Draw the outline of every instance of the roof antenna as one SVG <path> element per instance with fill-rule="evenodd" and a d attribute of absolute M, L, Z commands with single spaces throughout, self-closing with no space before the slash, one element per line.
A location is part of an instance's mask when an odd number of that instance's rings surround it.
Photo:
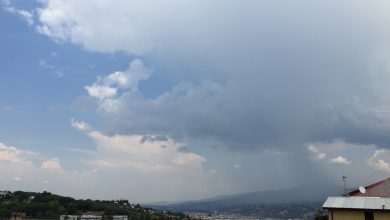
<path fill-rule="evenodd" d="M 347 177 L 343 175 L 342 178 L 342 180 L 344 184 L 344 196 L 347 196 L 346 183 L 346 181 Z"/>

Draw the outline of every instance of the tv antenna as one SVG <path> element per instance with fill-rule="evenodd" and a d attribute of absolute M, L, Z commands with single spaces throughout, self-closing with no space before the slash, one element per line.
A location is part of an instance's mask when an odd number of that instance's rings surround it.
<path fill-rule="evenodd" d="M 346 178 L 346 176 L 342 176 L 342 180 L 344 185 L 344 192 L 345 192 L 344 196 L 347 196 L 346 183 L 347 176 Z"/>

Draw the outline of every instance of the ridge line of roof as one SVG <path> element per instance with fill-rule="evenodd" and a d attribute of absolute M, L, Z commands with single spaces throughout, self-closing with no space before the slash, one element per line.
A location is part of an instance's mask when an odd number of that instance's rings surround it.
<path fill-rule="evenodd" d="M 390 177 L 383 179 L 370 185 L 366 186 L 365 187 L 365 188 L 369 188 L 375 186 L 375 185 L 379 185 L 379 184 L 384 182 L 388 180 L 390 180 Z"/>

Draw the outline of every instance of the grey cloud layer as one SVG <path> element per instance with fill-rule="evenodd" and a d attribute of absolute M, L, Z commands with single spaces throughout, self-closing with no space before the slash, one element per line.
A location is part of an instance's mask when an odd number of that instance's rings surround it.
<path fill-rule="evenodd" d="M 93 51 L 106 52 L 125 51 L 132 54 L 145 54 L 158 62 L 163 59 L 176 60 L 181 75 L 174 76 L 185 78 L 192 74 L 196 82 L 183 82 L 154 99 L 145 98 L 140 91 L 126 91 L 110 99 L 119 107 L 114 111 L 100 111 L 113 133 L 148 134 L 168 135 L 178 138 L 213 140 L 233 148 L 255 148 L 300 146 L 309 142 L 325 142 L 340 138 L 352 143 L 373 144 L 383 147 L 390 147 L 389 128 L 389 83 L 388 48 L 390 17 L 387 12 L 390 6 L 385 0 L 372 3 L 364 1 L 339 1 L 315 2 L 297 1 L 292 2 L 258 1 L 237 2 L 233 1 L 192 1 L 185 3 L 179 1 L 159 2 L 151 5 L 138 1 L 117 1 L 110 4 L 99 1 L 82 8 L 80 1 L 47 1 L 39 11 L 41 23 L 39 29 L 42 33 L 60 40 L 68 40 Z M 87 13 L 83 10 L 90 10 L 97 13 Z M 198 68 L 203 72 L 192 73 Z M 159 74 L 157 67 L 154 74 Z"/>

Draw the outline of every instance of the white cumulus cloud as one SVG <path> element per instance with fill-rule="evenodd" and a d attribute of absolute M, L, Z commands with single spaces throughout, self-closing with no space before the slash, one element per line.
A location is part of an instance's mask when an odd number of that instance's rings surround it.
<path fill-rule="evenodd" d="M 89 96 L 100 99 L 100 109 L 101 109 L 107 112 L 115 112 L 118 107 L 118 101 L 116 97 L 120 91 L 129 92 L 133 92 L 138 90 L 138 85 L 140 81 L 148 79 L 152 73 L 151 69 L 146 68 L 141 60 L 135 59 L 130 62 L 128 70 L 122 71 L 117 71 L 108 75 L 104 77 L 98 77 L 97 81 L 91 85 L 85 86 Z"/>
<path fill-rule="evenodd" d="M 87 124 L 83 122 L 77 122 L 73 120 L 72 122 L 72 126 L 80 130 L 85 131 L 88 136 L 97 144 L 97 152 L 90 158 L 88 163 L 101 168 L 130 169 L 134 169 L 144 171 L 151 171 L 155 170 L 166 171 L 181 168 L 190 168 L 199 170 L 203 170 L 203 163 L 207 161 L 203 156 L 190 152 L 183 152 L 179 150 L 186 144 L 174 141 L 168 137 L 162 138 L 151 136 L 146 137 L 139 135 L 115 135 L 109 136 L 92 129 L 80 129 L 79 127 L 85 128 Z"/>
<path fill-rule="evenodd" d="M 41 166 L 41 170 L 42 169 L 50 171 L 58 171 L 62 170 L 62 168 L 60 164 L 60 162 L 58 158 L 54 158 L 52 159 L 46 160 L 42 162 Z"/>
<path fill-rule="evenodd" d="M 2 186 L 12 190 L 18 190 L 15 187 L 15 181 L 18 182 L 19 186 L 28 189 L 35 191 L 41 191 L 46 189 L 42 184 L 43 179 L 55 183 L 59 188 L 55 189 L 58 193 L 60 191 L 64 192 L 68 190 L 72 191 L 72 186 L 74 185 L 74 181 L 79 181 L 88 171 L 84 173 L 79 171 L 67 172 L 62 169 L 58 158 L 54 158 L 48 159 L 43 155 L 41 153 L 33 152 L 12 146 L 7 146 L 6 144 L 0 143 L 0 169 Z M 48 171 L 63 171 L 61 172 L 46 172 Z"/>
<path fill-rule="evenodd" d="M 95 83 L 94 84 L 90 86 L 86 86 L 85 88 L 90 96 L 101 99 L 102 100 L 109 97 L 115 96 L 117 93 L 117 89 L 109 86 L 103 85 L 99 85 Z M 99 79 L 98 82 L 100 81 Z"/>
<path fill-rule="evenodd" d="M 203 163 L 207 160 L 203 157 L 197 154 L 191 153 L 179 153 L 172 161 L 173 163 L 178 165 L 181 166 L 197 169 L 201 170 L 202 168 Z"/>
<path fill-rule="evenodd" d="M 153 43 L 149 40 L 150 36 L 146 34 L 145 29 L 150 26 L 140 25 L 135 21 L 141 19 L 144 23 L 151 19 L 140 15 L 145 14 L 156 14 L 155 8 L 150 5 L 146 5 L 141 1 L 95 1 L 87 0 L 83 1 L 65 0 L 49 0 L 47 1 L 41 1 L 43 7 L 37 10 L 40 23 L 37 28 L 39 32 L 53 38 L 58 41 L 62 41 L 66 40 L 76 44 L 83 45 L 85 48 L 96 51 L 104 52 L 127 51 L 132 53 L 141 54 L 151 50 Z M 166 5 L 162 2 L 153 2 L 153 5 Z M 96 25 L 97 21 L 101 25 Z"/>
<path fill-rule="evenodd" d="M 127 89 L 136 90 L 138 89 L 138 85 L 140 81 L 145 80 L 149 78 L 152 72 L 151 69 L 146 68 L 141 60 L 137 59 L 134 59 L 134 60 L 130 62 L 129 67 L 126 71 L 117 71 L 113 73 L 110 74 L 104 78 L 102 83 L 108 85 L 116 85 L 123 89 Z"/>
<path fill-rule="evenodd" d="M 338 156 L 329 160 L 329 163 L 337 165 L 350 165 L 351 163 L 352 162 L 347 159 L 341 156 Z"/>
<path fill-rule="evenodd" d="M 78 121 L 72 118 L 71 121 L 71 125 L 72 127 L 82 131 L 86 131 L 90 130 L 90 126 L 86 123 L 82 121 Z"/>
<path fill-rule="evenodd" d="M 386 149 L 378 149 L 377 151 L 376 149 L 372 157 L 369 159 L 368 164 L 370 166 L 377 170 L 388 172 L 390 172 L 390 151 Z"/>
<path fill-rule="evenodd" d="M 0 143 L 0 161 L 10 162 L 20 164 L 28 165 L 32 162 L 30 157 L 33 155 L 35 155 L 38 153 L 16 149 L 18 148 L 12 146 L 8 146 L 2 143 Z"/>
<path fill-rule="evenodd" d="M 318 148 L 316 146 L 312 145 L 308 145 L 307 148 L 308 150 L 312 156 L 314 158 L 318 160 L 321 160 L 326 158 L 326 154 L 322 152 L 320 152 Z"/>

